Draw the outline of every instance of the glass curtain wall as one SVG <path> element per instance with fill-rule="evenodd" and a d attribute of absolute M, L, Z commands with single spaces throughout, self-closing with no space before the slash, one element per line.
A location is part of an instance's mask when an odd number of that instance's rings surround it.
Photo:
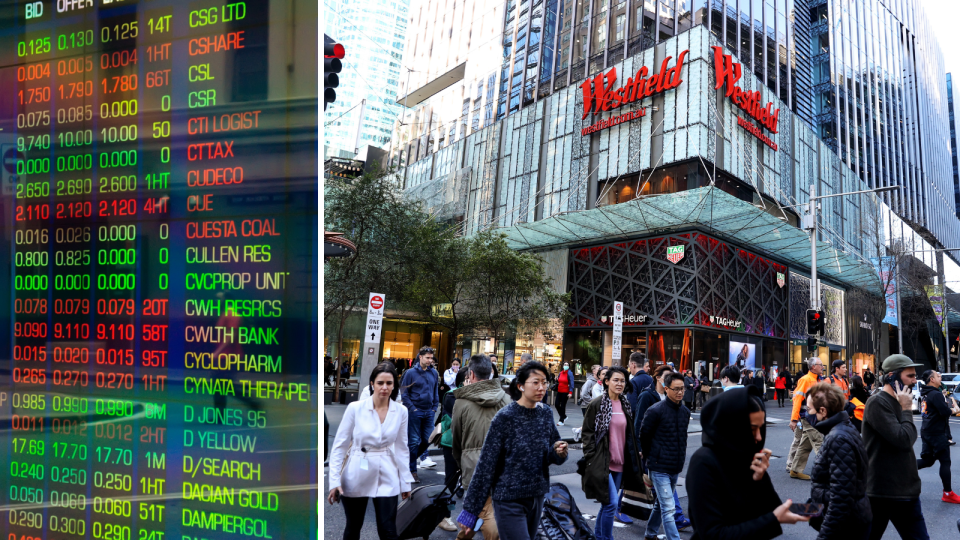
<path fill-rule="evenodd" d="M 797 68 L 809 70 L 809 13 L 794 13 L 793 0 L 540 0 L 533 3 L 531 20 L 523 9 L 532 1 L 508 0 L 504 39 L 504 77 L 511 76 L 511 83 L 501 85 L 499 119 L 515 110 L 514 104 L 524 104 L 547 95 L 602 71 L 619 62 L 697 25 L 706 25 L 737 54 L 741 62 L 756 74 L 796 112 L 813 125 L 809 84 L 800 93 L 792 88 L 793 80 L 808 81 L 810 75 L 795 74 Z M 799 56 L 791 41 L 796 39 L 794 25 L 802 20 Z"/>

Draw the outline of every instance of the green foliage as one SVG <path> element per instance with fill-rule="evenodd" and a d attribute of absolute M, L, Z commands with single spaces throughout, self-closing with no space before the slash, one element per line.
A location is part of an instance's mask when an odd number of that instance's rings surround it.
<path fill-rule="evenodd" d="M 555 321 L 567 322 L 569 295 L 555 292 L 543 270 L 541 258 L 535 254 L 518 252 L 509 248 L 502 235 L 486 232 L 469 237 L 457 237 L 454 226 L 436 222 L 417 205 L 404 200 L 392 174 L 388 171 L 369 174 L 347 181 L 336 179 L 326 181 L 324 230 L 341 232 L 357 246 L 357 253 L 351 257 L 326 261 L 324 267 L 324 320 L 340 320 L 352 310 L 364 310 L 370 291 L 386 294 L 388 308 L 414 313 L 436 325 L 449 329 L 454 337 L 471 330 L 482 330 L 499 337 L 522 322 L 524 332 L 548 331 L 556 328 Z"/>
<path fill-rule="evenodd" d="M 406 287 L 421 261 L 432 256 L 432 251 L 454 239 L 454 231 L 451 227 L 437 223 L 420 212 L 418 208 L 404 201 L 392 175 L 388 171 L 365 174 L 349 181 L 334 179 L 326 182 L 324 228 L 328 231 L 341 232 L 356 245 L 357 251 L 353 257 L 326 260 L 324 267 L 324 318 L 329 317 L 344 309 L 365 306 L 370 292 L 385 293 L 389 306 L 402 302 Z"/>
<path fill-rule="evenodd" d="M 535 254 L 518 252 L 509 248 L 502 235 L 489 232 L 482 232 L 468 238 L 457 238 L 438 254 L 435 263 L 421 266 L 408 289 L 407 302 L 410 308 L 435 324 L 448 328 L 455 335 L 472 330 L 484 331 L 491 336 L 502 336 L 522 322 L 524 332 L 549 331 L 557 319 L 565 322 L 568 315 L 569 294 L 561 294 L 554 291 L 543 270 L 543 260 Z M 446 310 L 438 312 L 434 308 L 443 304 Z"/>

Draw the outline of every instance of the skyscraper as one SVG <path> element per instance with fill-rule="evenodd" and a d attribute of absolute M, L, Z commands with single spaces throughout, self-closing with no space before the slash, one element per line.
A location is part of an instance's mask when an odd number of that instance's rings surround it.
<path fill-rule="evenodd" d="M 956 214 L 960 219 L 960 174 L 958 174 L 957 143 L 956 133 L 955 114 L 952 86 L 952 78 L 951 73 L 946 73 L 949 119 L 950 136 L 954 193 L 954 198 L 956 206 Z"/>
<path fill-rule="evenodd" d="M 389 144 L 395 120 L 403 109 L 396 102 L 401 74 L 401 65 L 408 19 L 409 0 L 324 0 L 324 14 L 328 35 L 345 46 L 346 52 L 335 102 L 328 107 L 324 116 L 324 158 L 333 155 L 348 157 L 367 144 L 383 148 Z"/>
<path fill-rule="evenodd" d="M 416 30 L 407 41 L 407 57 L 418 72 L 400 83 L 402 96 L 418 97 L 409 101 L 411 121 L 397 126 L 396 142 L 390 149 L 395 164 L 407 165 L 559 91 L 580 83 L 699 24 L 708 28 L 718 42 L 725 47 L 828 146 L 871 188 L 902 184 L 903 190 L 882 195 L 892 209 L 922 231 L 929 231 L 942 245 L 960 244 L 951 176 L 948 122 L 942 113 L 947 107 L 942 54 L 919 0 L 885 3 L 878 0 L 479 0 L 468 1 L 467 13 L 484 13 L 484 24 L 472 26 L 455 7 L 436 0 L 414 0 L 410 24 Z M 459 82 L 437 86 L 436 77 L 466 63 Z M 489 23 L 490 14 L 499 15 L 499 23 Z M 454 59 L 449 51 L 461 51 Z"/>
<path fill-rule="evenodd" d="M 920 0 L 905 0 L 900 2 L 829 0 L 810 8 L 815 128 L 820 138 L 840 155 L 841 159 L 872 187 L 902 185 L 905 189 L 884 196 L 891 208 L 914 225 L 929 231 L 943 244 L 953 246 L 960 242 L 960 228 L 956 222 L 951 173 L 947 105 L 943 56 Z"/>

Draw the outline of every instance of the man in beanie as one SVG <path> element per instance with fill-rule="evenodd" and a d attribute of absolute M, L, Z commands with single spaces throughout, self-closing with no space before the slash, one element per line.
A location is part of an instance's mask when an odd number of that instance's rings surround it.
<path fill-rule="evenodd" d="M 936 462 L 940 461 L 940 468 L 939 473 L 943 487 L 942 501 L 955 504 L 960 504 L 960 497 L 952 491 L 951 464 L 949 438 L 949 419 L 951 415 L 960 411 L 953 400 L 948 404 L 940 388 L 942 378 L 940 373 L 932 370 L 926 370 L 921 377 L 925 384 L 920 390 L 922 398 L 920 409 L 922 414 L 922 426 L 921 431 L 922 447 L 920 458 L 917 462 L 918 469 L 930 467 Z"/>
<path fill-rule="evenodd" d="M 916 382 L 916 367 L 922 365 L 915 363 L 905 355 L 896 354 L 888 357 L 882 363 L 883 373 L 882 390 L 870 398 L 865 405 L 862 430 L 868 463 L 866 479 L 866 491 L 870 500 L 873 516 L 869 540 L 880 540 L 886 529 L 891 520 L 902 538 L 925 540 L 929 538 L 920 504 L 921 481 L 918 473 L 916 457 L 913 448 L 918 435 L 912 416 L 913 386 Z"/>

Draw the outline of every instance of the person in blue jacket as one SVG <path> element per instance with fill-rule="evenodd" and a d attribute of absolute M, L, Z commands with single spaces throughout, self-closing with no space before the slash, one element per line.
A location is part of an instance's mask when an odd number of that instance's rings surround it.
<path fill-rule="evenodd" d="M 428 440 L 434 426 L 434 417 L 439 405 L 439 376 L 433 365 L 435 352 L 433 348 L 427 346 L 420 348 L 415 364 L 405 371 L 401 383 L 401 399 L 408 412 L 408 444 L 410 451 L 410 471 L 413 475 L 414 483 L 419 483 L 417 469 L 421 443 Z M 420 462 L 421 466 L 428 468 L 436 467 L 436 463 L 425 456 Z"/>

